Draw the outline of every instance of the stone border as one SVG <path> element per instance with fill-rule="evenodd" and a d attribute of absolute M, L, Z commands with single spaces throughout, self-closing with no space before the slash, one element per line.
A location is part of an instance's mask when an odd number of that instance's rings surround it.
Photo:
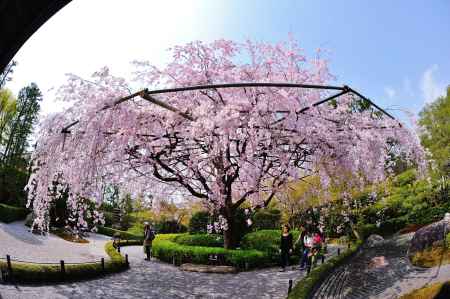
<path fill-rule="evenodd" d="M 229 274 L 233 274 L 238 272 L 237 268 L 236 268 L 232 266 L 222 266 L 204 265 L 187 263 L 180 266 L 180 270 L 185 271 L 191 272 L 210 273 Z"/>

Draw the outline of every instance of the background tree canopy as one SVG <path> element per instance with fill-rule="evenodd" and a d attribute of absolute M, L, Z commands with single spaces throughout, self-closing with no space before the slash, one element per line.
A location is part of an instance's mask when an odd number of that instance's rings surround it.
<path fill-rule="evenodd" d="M 431 103 L 426 105 L 419 115 L 420 117 L 419 123 L 422 128 L 421 137 L 422 145 L 430 151 L 432 158 L 435 162 L 439 172 L 444 173 L 450 171 L 446 167 L 450 161 L 450 85 L 447 90 L 446 96 L 441 97 Z"/>

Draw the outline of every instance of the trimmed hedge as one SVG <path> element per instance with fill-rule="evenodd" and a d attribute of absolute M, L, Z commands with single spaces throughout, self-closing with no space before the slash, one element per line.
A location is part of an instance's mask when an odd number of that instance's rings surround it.
<path fill-rule="evenodd" d="M 271 263 L 278 263 L 280 258 L 279 250 L 280 246 L 281 238 L 281 234 L 280 230 L 262 230 L 254 232 L 245 235 L 241 242 L 241 249 L 253 249 L 261 251 L 266 253 L 270 257 Z M 298 263 L 300 258 L 296 249 L 290 259 L 291 264 L 294 263 Z M 293 236 L 293 242 L 295 243 L 299 235 L 299 231 L 292 230 L 291 232 Z"/>
<path fill-rule="evenodd" d="M 181 234 L 176 236 L 173 240 L 176 243 L 182 245 L 193 246 L 216 247 L 223 247 L 224 243 L 223 237 L 222 235 L 214 234 L 192 234 L 194 235 L 186 234 Z"/>
<path fill-rule="evenodd" d="M 217 247 L 190 246 L 177 244 L 173 241 L 179 235 L 175 234 L 166 234 L 164 235 L 158 235 L 154 241 L 152 250 L 155 257 L 165 262 L 172 263 L 174 257 L 177 264 L 185 263 L 204 264 L 208 264 L 208 259 L 210 254 L 220 254 L 224 255 L 224 261 L 225 265 L 233 266 L 239 269 L 245 269 L 247 264 L 248 269 L 263 267 L 271 263 L 268 255 L 264 252 L 256 250 L 228 250 L 223 248 Z"/>
<path fill-rule="evenodd" d="M 138 240 L 142 241 L 144 236 L 142 235 L 135 234 L 125 231 L 123 231 L 107 227 L 99 226 L 98 229 L 97 233 L 112 237 L 117 233 L 119 233 L 122 240 Z"/>
<path fill-rule="evenodd" d="M 0 204 L 0 222 L 9 223 L 11 222 L 25 219 L 28 213 L 29 213 L 27 209 L 19 207 L 11 206 L 4 204 Z"/>
<path fill-rule="evenodd" d="M 270 230 L 279 228 L 281 225 L 281 211 L 276 209 L 261 209 L 256 212 L 253 217 L 253 228 L 258 230 L 269 229 L 271 229 Z"/>
<path fill-rule="evenodd" d="M 319 266 L 311 270 L 309 274 L 298 282 L 287 297 L 289 299 L 303 299 L 310 298 L 313 293 L 316 289 L 326 278 L 331 272 L 335 268 L 341 265 L 356 253 L 359 248 L 362 245 L 362 241 L 359 241 L 351 245 L 351 247 L 340 255 L 332 258 L 327 261 Z"/>
<path fill-rule="evenodd" d="M 105 271 L 103 271 L 100 261 L 96 263 L 69 264 L 65 265 L 65 273 L 64 278 L 62 275 L 60 265 L 33 264 L 17 262 L 12 261 L 13 283 L 53 283 L 84 280 L 86 279 L 95 278 L 102 275 L 119 272 L 125 270 L 129 267 L 124 257 L 114 249 L 111 241 L 105 244 L 105 251 L 111 259 L 109 260 L 105 260 Z M 0 263 L 0 267 L 2 270 L 7 268 L 7 263 L 3 259 Z M 133 245 L 132 243 L 127 245 Z"/>

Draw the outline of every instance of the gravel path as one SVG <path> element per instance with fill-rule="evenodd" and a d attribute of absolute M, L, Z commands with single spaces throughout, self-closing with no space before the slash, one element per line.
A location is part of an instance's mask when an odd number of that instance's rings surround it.
<path fill-rule="evenodd" d="M 59 263 L 60 260 L 64 260 L 67 263 L 74 262 L 72 263 L 80 262 L 95 261 L 107 256 L 104 250 L 104 244 L 111 239 L 103 235 L 93 234 L 87 239 L 91 242 L 87 244 L 74 243 L 66 241 L 56 236 L 51 234 L 45 236 L 29 233 L 29 228 L 25 226 L 23 221 L 8 224 L 0 223 L 0 258 L 5 258 L 8 253 L 12 259 L 16 259 L 24 261 L 41 262 L 52 262 Z"/>
<path fill-rule="evenodd" d="M 7 299 L 50 298 L 55 299 L 80 298 L 156 298 L 160 299 L 173 298 L 279 298 L 286 298 L 289 279 L 293 279 L 294 283 L 299 279 L 303 277 L 304 273 L 297 270 L 292 270 L 284 272 L 279 272 L 279 268 L 272 268 L 246 272 L 241 272 L 237 274 L 217 274 L 188 272 L 180 271 L 179 268 L 154 259 L 149 262 L 143 260 L 142 247 L 138 246 L 122 247 L 122 253 L 128 253 L 131 267 L 128 271 L 89 281 L 51 286 L 26 286 L 0 285 L 0 298 Z M 335 255 L 337 248 L 333 246 L 329 246 L 330 253 Z"/>

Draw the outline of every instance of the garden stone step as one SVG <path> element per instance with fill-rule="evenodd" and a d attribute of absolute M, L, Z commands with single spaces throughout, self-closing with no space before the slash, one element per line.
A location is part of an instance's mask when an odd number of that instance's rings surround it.
<path fill-rule="evenodd" d="M 229 266 L 222 266 L 204 265 L 185 263 L 187 264 L 183 264 L 180 266 L 180 270 L 185 271 L 193 272 L 210 273 L 220 273 L 224 274 L 233 273 L 237 273 L 237 269 L 235 267 Z"/>

